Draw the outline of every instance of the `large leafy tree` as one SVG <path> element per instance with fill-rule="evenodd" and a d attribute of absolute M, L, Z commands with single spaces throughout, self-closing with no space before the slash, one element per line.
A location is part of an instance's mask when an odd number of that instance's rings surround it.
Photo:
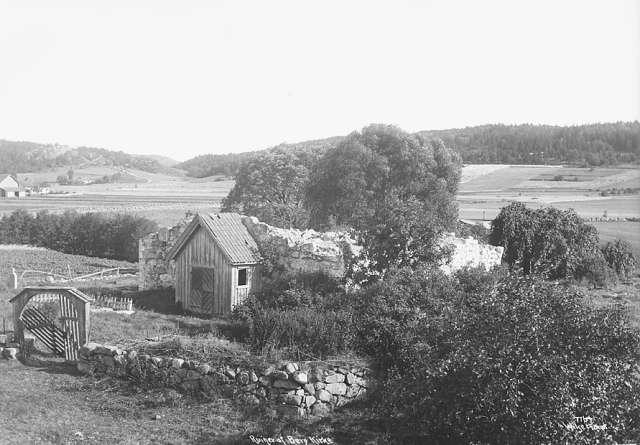
<path fill-rule="evenodd" d="M 457 217 L 455 198 L 460 175 L 460 158 L 438 141 L 429 142 L 422 137 L 409 134 L 396 127 L 387 125 L 372 125 L 350 135 L 321 158 L 311 178 L 307 202 L 310 212 L 312 227 L 323 229 L 339 226 L 351 228 L 358 234 L 372 269 L 381 272 L 394 265 L 414 265 L 422 261 L 434 261 L 438 257 L 437 238 L 444 229 L 454 229 Z"/>
<path fill-rule="evenodd" d="M 242 164 L 235 179 L 235 185 L 223 202 L 223 211 L 234 211 L 257 217 L 263 221 L 281 227 L 305 228 L 308 223 L 308 214 L 304 204 L 305 194 L 309 176 L 309 161 L 289 151 L 279 150 L 259 153 Z"/>
<path fill-rule="evenodd" d="M 520 268 L 525 274 L 536 273 L 553 279 L 575 276 L 577 271 L 584 266 L 585 261 L 596 262 L 603 257 L 598 247 L 599 241 L 597 229 L 587 223 L 572 210 L 562 210 L 554 208 L 530 209 L 521 203 L 515 202 L 503 208 L 491 224 L 490 243 L 504 247 L 504 261 L 512 267 Z"/>

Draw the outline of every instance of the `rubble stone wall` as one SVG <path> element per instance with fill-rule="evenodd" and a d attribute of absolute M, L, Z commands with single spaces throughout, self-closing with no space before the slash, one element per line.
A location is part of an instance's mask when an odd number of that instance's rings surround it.
<path fill-rule="evenodd" d="M 276 251 L 276 258 L 281 266 L 292 272 L 310 272 L 323 271 L 330 277 L 340 278 L 345 275 L 347 265 L 346 259 L 359 256 L 361 249 L 351 237 L 346 232 L 319 232 L 312 230 L 284 229 L 272 226 L 262 222 L 254 217 L 243 217 L 243 223 L 260 248 L 267 247 Z"/>
<path fill-rule="evenodd" d="M 440 267 L 447 274 L 453 273 L 465 267 L 474 267 L 483 266 L 487 271 L 501 263 L 504 248 L 481 243 L 473 237 L 463 238 L 455 237 L 452 233 L 446 235 L 441 243 L 453 246 L 453 250 L 450 262 Z"/>
<path fill-rule="evenodd" d="M 332 277 L 343 278 L 348 268 L 347 262 L 360 256 L 362 249 L 346 232 L 319 232 L 311 230 L 283 229 L 266 224 L 253 217 L 243 217 L 243 223 L 260 248 L 267 249 L 284 269 L 293 272 L 312 272 L 321 271 Z M 165 257 L 167 253 L 189 222 L 189 217 L 176 226 L 147 236 L 139 241 L 139 290 L 155 289 L 173 286 L 175 282 L 174 264 Z M 503 248 L 484 244 L 471 237 L 465 239 L 456 237 L 451 233 L 443 237 L 442 243 L 452 245 L 454 249 L 451 261 L 440 268 L 446 273 L 452 273 L 466 266 L 484 266 L 487 270 L 501 263 Z"/>
<path fill-rule="evenodd" d="M 282 414 L 297 416 L 323 416 L 363 394 L 367 391 L 369 370 L 365 368 L 332 366 L 322 362 L 288 363 L 278 368 L 272 366 L 259 369 L 232 367 L 221 364 L 200 363 L 177 358 L 155 357 L 138 353 L 134 350 L 125 351 L 115 347 L 92 343 L 88 343 L 80 349 L 77 367 L 80 372 L 100 376 L 106 375 L 135 381 L 148 386 L 173 388 L 188 393 L 201 393 L 214 396 L 221 392 L 241 399 L 244 403 L 256 405 L 267 403 Z"/>
<path fill-rule="evenodd" d="M 146 290 L 170 287 L 174 285 L 175 281 L 175 274 L 174 263 L 167 258 L 167 253 L 189 222 L 193 215 L 188 215 L 185 219 L 175 226 L 170 228 L 164 228 L 158 232 L 150 234 L 139 240 L 139 263 L 138 286 L 139 290 Z"/>

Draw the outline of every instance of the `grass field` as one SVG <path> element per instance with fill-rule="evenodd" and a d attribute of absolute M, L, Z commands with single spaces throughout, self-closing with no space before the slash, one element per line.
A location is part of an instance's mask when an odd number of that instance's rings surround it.
<path fill-rule="evenodd" d="M 36 270 L 68 276 L 74 277 L 116 267 L 131 269 L 137 268 L 137 264 L 129 262 L 77 255 L 70 255 L 51 250 L 26 246 L 14 246 L 0 245 L 0 276 L 3 283 L 7 282 L 14 267 L 19 276 L 25 270 Z"/>
<path fill-rule="evenodd" d="M 490 164 L 485 172 L 478 166 L 468 166 L 463 169 L 463 179 L 465 169 L 472 169 L 473 174 L 468 176 L 469 180 L 461 182 L 458 197 L 461 219 L 493 219 L 502 207 L 513 201 L 520 201 L 533 208 L 552 206 L 564 209 L 572 208 L 580 215 L 587 218 L 598 218 L 606 215 L 610 218 L 640 217 L 640 194 L 601 197 L 599 191 L 608 189 L 630 187 L 636 183 L 640 184 L 640 170 L 629 168 L 568 168 L 556 166 L 504 166 L 500 168 Z M 553 180 L 557 175 L 567 179 L 558 181 Z M 572 181 L 575 176 L 579 181 Z"/>
<path fill-rule="evenodd" d="M 233 181 L 225 177 L 191 178 L 161 174 L 155 174 L 134 170 L 127 170 L 127 174 L 138 179 L 137 183 L 119 183 L 71 186 L 53 186 L 54 191 L 61 193 L 17 199 L 0 199 L 0 215 L 7 214 L 17 209 L 22 209 L 32 212 L 47 210 L 51 212 L 62 212 L 66 210 L 76 210 L 80 212 L 127 212 L 146 217 L 155 221 L 162 226 L 171 226 L 180 220 L 187 211 L 214 211 L 233 186 Z M 66 172 L 57 170 L 51 172 L 21 175 L 21 179 L 26 179 L 25 185 L 45 180 L 53 181 L 57 175 Z M 108 167 L 91 167 L 75 173 L 83 177 L 99 177 L 108 173 L 115 173 Z"/>
<path fill-rule="evenodd" d="M 628 241 L 632 246 L 636 255 L 640 258 L 640 222 L 593 222 L 592 224 L 597 228 L 602 242 L 612 241 L 619 238 Z"/>

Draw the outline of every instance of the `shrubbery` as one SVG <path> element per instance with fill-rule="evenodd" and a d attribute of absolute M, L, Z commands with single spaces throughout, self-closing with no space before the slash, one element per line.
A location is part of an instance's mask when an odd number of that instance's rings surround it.
<path fill-rule="evenodd" d="M 299 358 L 323 358 L 350 350 L 352 343 L 352 314 L 346 300 L 346 296 L 339 282 L 320 273 L 282 274 L 274 273 L 272 277 L 267 277 L 261 292 L 251 296 L 246 302 L 234 311 L 235 319 L 245 321 L 249 326 L 248 341 L 256 353 L 269 354 L 279 350 Z"/>
<path fill-rule="evenodd" d="M 361 292 L 355 307 L 361 321 L 357 325 L 358 343 L 376 362 L 382 381 L 373 396 L 380 419 L 385 419 L 399 443 L 552 443 L 634 438 L 640 431 L 640 383 L 638 379 L 639 333 L 629 325 L 624 307 L 594 308 L 585 303 L 579 293 L 534 277 L 467 271 L 448 279 L 435 270 L 423 269 L 396 271 L 385 280 Z M 607 424 L 602 431 L 571 429 L 576 417 L 592 417 L 594 424 Z"/>
<path fill-rule="evenodd" d="M 554 208 L 529 209 L 523 203 L 515 202 L 503 208 L 493 222 L 489 239 L 491 244 L 504 247 L 503 260 L 513 268 L 520 269 L 525 274 L 538 274 L 550 279 L 580 277 L 588 268 L 598 264 L 605 264 L 599 259 L 602 255 L 598 246 L 599 240 L 597 229 L 587 223 L 572 210 L 562 210 Z"/>
<path fill-rule="evenodd" d="M 74 211 L 68 211 L 62 214 L 52 214 L 45 211 L 39 212 L 35 217 L 23 210 L 16 210 L 11 214 L 0 219 L 0 244 L 26 244 L 48 248 L 65 253 L 107 258 L 136 262 L 138 258 L 138 239 L 158 229 L 156 223 L 148 219 L 128 214 L 112 214 L 90 213 L 80 214 Z"/>
<path fill-rule="evenodd" d="M 626 279 L 631 272 L 636 269 L 638 262 L 629 243 L 623 240 L 617 239 L 613 242 L 609 242 L 604 246 L 602 250 L 604 258 L 609 267 L 618 274 L 621 278 Z"/>

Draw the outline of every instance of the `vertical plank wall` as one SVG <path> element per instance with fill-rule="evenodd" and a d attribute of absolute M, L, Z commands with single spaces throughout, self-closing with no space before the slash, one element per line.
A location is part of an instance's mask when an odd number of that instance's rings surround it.
<path fill-rule="evenodd" d="M 175 265 L 176 269 L 176 301 L 182 303 L 184 308 L 190 309 L 191 279 L 191 266 L 213 267 L 215 276 L 213 314 L 224 314 L 230 311 L 232 268 L 223 252 L 217 246 L 211 237 L 204 229 L 198 228 L 177 256 Z"/>
<path fill-rule="evenodd" d="M 260 272 L 259 265 L 253 264 L 248 265 L 234 265 L 232 272 L 232 290 L 231 305 L 234 306 L 243 302 L 248 296 L 250 292 L 260 290 L 260 281 L 261 277 Z M 247 286 L 238 287 L 238 270 L 242 268 L 247 268 Z"/>

